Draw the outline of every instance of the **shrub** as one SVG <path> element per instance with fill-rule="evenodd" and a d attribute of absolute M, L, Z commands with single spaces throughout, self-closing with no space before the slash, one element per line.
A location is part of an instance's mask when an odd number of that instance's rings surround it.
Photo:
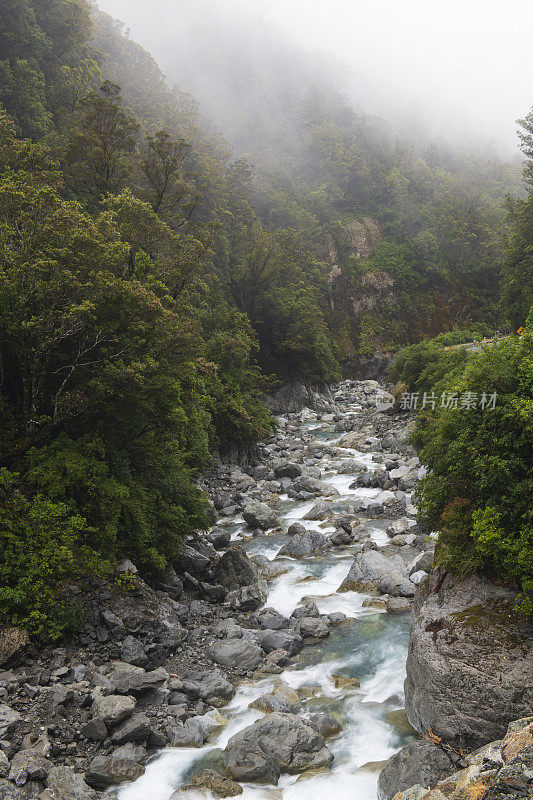
<path fill-rule="evenodd" d="M 480 406 L 468 410 L 444 409 L 420 413 L 414 435 L 422 446 L 420 459 L 430 470 L 421 485 L 422 515 L 432 530 L 439 530 L 438 564 L 457 572 L 485 571 L 523 591 L 525 597 L 533 587 L 533 465 L 531 458 L 533 447 L 533 331 L 530 327 L 521 339 L 511 339 L 488 348 L 468 359 L 463 373 L 459 378 L 453 373 L 442 383 L 449 392 L 497 393 L 496 408 L 483 410 Z"/>
<path fill-rule="evenodd" d="M 401 349 L 397 354 L 389 370 L 389 377 L 391 381 L 404 383 L 410 392 L 421 392 L 433 390 L 440 387 L 443 380 L 449 382 L 451 376 L 459 377 L 463 373 L 469 354 L 467 350 L 456 346 L 462 344 L 491 337 L 494 333 L 487 325 L 479 324 L 470 330 L 457 329 L 439 334 L 433 339 L 427 339 Z"/>
<path fill-rule="evenodd" d="M 23 627 L 33 636 L 46 640 L 57 640 L 80 617 L 77 602 L 68 599 L 67 588 L 70 582 L 83 578 L 96 569 L 96 557 L 84 541 L 91 532 L 82 516 L 72 514 L 66 504 L 54 503 L 38 495 L 31 499 L 24 497 L 16 487 L 16 477 L 3 468 L 0 472 L 0 620 Z M 102 572 L 107 565 L 101 561 L 97 571 Z"/>

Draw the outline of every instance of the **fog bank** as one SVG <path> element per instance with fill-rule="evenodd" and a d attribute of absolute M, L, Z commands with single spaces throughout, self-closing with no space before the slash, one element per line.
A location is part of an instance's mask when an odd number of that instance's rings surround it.
<path fill-rule="evenodd" d="M 219 50 L 233 61 L 233 68 L 245 82 L 254 68 L 278 70 L 277 58 L 265 61 L 266 52 L 273 56 L 272 42 L 295 51 L 297 45 L 309 53 L 318 50 L 325 51 L 347 66 L 338 68 L 348 95 L 365 110 L 388 118 L 397 128 L 441 136 L 455 143 L 494 143 L 503 155 L 517 154 L 516 119 L 525 115 L 532 104 L 533 50 L 530 45 L 530 33 L 533 28 L 533 3 L 527 0 L 379 0 L 371 3 L 354 0 L 264 0 L 198 0 L 193 4 L 178 0 L 97 0 L 101 8 L 124 21 L 134 39 L 151 51 L 171 80 L 202 97 L 202 80 L 209 80 L 209 63 Z M 206 74 L 202 76 L 202 57 L 207 65 Z"/>

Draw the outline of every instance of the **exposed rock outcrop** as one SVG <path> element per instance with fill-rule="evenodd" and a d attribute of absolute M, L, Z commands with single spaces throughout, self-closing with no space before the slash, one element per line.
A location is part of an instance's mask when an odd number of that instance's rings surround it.
<path fill-rule="evenodd" d="M 456 766 L 445 749 L 430 741 L 424 739 L 414 741 L 404 747 L 388 761 L 380 774 L 378 782 L 378 800 L 391 800 L 398 793 L 406 790 L 415 785 L 419 785 L 427 787 L 435 785 L 438 781 L 451 774 L 455 770 Z"/>
<path fill-rule="evenodd" d="M 533 716 L 510 723 L 503 741 L 491 742 L 468 756 L 462 769 L 451 774 L 435 784 L 422 765 L 417 784 L 394 795 L 394 800 L 479 800 L 525 800 L 533 796 Z M 382 800 L 392 797 L 390 786 L 386 786 L 382 776 L 388 771 L 388 764 L 379 780 L 378 797 Z M 405 753 L 409 748 L 405 748 L 401 753 Z"/>
<path fill-rule="evenodd" d="M 19 628 L 9 626 L 5 626 L 0 629 L 0 667 L 6 667 L 11 664 L 19 663 L 23 657 L 30 641 L 28 633 L 24 630 Z"/>
<path fill-rule="evenodd" d="M 183 796 L 192 791 L 205 790 L 209 791 L 214 797 L 221 798 L 234 797 L 242 794 L 243 790 L 240 785 L 212 770 L 206 769 L 201 772 L 193 778 L 191 783 L 182 787 L 171 796 L 170 800 L 180 800 Z"/>
<path fill-rule="evenodd" d="M 243 513 L 244 520 L 251 526 L 266 530 L 275 527 L 279 522 L 277 514 L 265 503 L 257 501 L 254 501 L 247 505 Z"/>
<path fill-rule="evenodd" d="M 297 381 L 283 385 L 273 396 L 265 396 L 261 399 L 270 409 L 274 413 L 278 414 L 297 413 L 306 407 L 322 411 L 326 411 L 333 407 L 326 396 L 317 393 Z M 323 391 L 328 392 L 327 388 Z"/>
<path fill-rule="evenodd" d="M 531 629 L 524 618 L 514 612 L 517 597 L 510 591 L 474 576 L 461 581 L 448 576 L 438 586 L 439 576 L 433 573 L 416 594 L 414 603 L 405 688 L 407 713 L 410 723 L 421 732 L 431 730 L 448 743 L 469 747 L 480 745 L 503 736 L 510 721 L 530 712 L 533 699 L 533 659 L 531 651 Z"/>

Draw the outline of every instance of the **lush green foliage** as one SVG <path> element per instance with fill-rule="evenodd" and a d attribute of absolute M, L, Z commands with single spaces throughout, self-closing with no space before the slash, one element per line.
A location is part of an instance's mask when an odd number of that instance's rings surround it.
<path fill-rule="evenodd" d="M 8 122 L 0 119 L 0 252 L 1 463 L 19 474 L 17 481 L 3 492 L 11 509 L 25 510 L 17 523 L 21 542 L 34 542 L 36 564 L 41 549 L 45 574 L 55 571 L 51 553 L 58 536 L 59 520 L 65 523 L 65 540 L 59 543 L 66 560 L 55 581 L 49 578 L 35 607 L 31 588 L 35 564 L 24 561 L 23 554 L 6 541 L 6 557 L 13 570 L 6 582 L 5 614 L 38 634 L 54 636 L 61 630 L 61 619 L 53 613 L 54 597 L 65 579 L 78 575 L 73 566 L 78 532 L 100 561 L 128 555 L 147 571 L 160 569 L 177 556 L 184 536 L 207 525 L 206 504 L 194 483 L 195 473 L 208 462 L 210 447 L 264 436 L 271 426 L 267 412 L 257 400 L 260 373 L 251 360 L 258 346 L 247 318 L 222 300 L 210 306 L 210 322 L 202 327 L 202 314 L 191 305 L 196 294 L 207 291 L 200 281 L 192 285 L 186 255 L 190 242 L 180 240 L 149 206 L 128 192 L 107 198 L 101 209 L 89 216 L 77 202 L 61 198 L 61 175 L 43 147 L 17 140 Z M 29 522 L 33 514 L 40 524 L 36 533 Z M 50 528 L 45 526 L 46 511 L 50 513 Z"/>
<path fill-rule="evenodd" d="M 434 339 L 428 339 L 400 350 L 396 356 L 389 370 L 389 379 L 396 383 L 400 383 L 409 392 L 427 392 L 440 389 L 443 380 L 449 381 L 449 377 L 457 377 L 462 374 L 468 357 L 468 350 L 456 346 L 482 339 L 491 332 L 488 326 L 480 326 L 474 331 L 460 330 L 456 329 L 452 331 L 440 334 Z"/>
<path fill-rule="evenodd" d="M 31 172 L 23 167 L 36 148 L 12 139 L 0 184 L 2 245 L 0 312 L 0 343 L 2 363 L 2 462 L 16 465 L 30 485 L 51 499 L 70 503 L 94 525 L 97 549 L 106 554 L 134 553 L 141 563 L 156 567 L 177 553 L 180 536 L 205 522 L 199 495 L 190 482 L 190 470 L 204 464 L 208 456 L 207 389 L 194 360 L 202 353 L 197 343 L 198 333 L 185 300 L 173 300 L 147 257 L 144 280 L 123 277 L 130 252 L 107 211 L 92 220 L 75 203 L 62 200 L 54 187 L 40 178 L 46 163 L 44 155 Z M 4 140 L 10 136 L 4 125 Z"/>
<path fill-rule="evenodd" d="M 86 545 L 91 532 L 83 518 L 72 513 L 66 505 L 55 503 L 39 495 L 29 500 L 14 489 L 16 477 L 3 468 L 0 472 L 0 621 L 20 625 L 36 636 L 57 639 L 73 621 L 77 609 L 70 603 L 65 605 L 65 592 L 68 582 L 85 578 L 89 571 L 104 571 L 105 566 Z"/>
<path fill-rule="evenodd" d="M 417 419 L 416 435 L 422 446 L 420 457 L 429 470 L 421 489 L 423 515 L 431 529 L 439 531 L 438 561 L 442 566 L 460 573 L 486 571 L 521 589 L 526 599 L 533 587 L 533 439 L 533 314 L 524 337 L 506 340 L 470 356 L 461 374 L 453 373 L 441 384 L 450 392 L 477 394 L 478 406 L 468 410 L 440 409 L 434 412 L 422 412 Z M 497 392 L 495 409 L 481 407 L 480 398 Z"/>

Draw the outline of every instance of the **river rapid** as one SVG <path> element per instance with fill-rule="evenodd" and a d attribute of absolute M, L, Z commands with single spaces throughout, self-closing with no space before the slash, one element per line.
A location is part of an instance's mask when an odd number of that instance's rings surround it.
<path fill-rule="evenodd" d="M 226 725 L 214 733 L 202 748 L 166 748 L 148 764 L 145 774 L 134 783 L 122 786 L 118 791 L 118 800 L 168 800 L 175 791 L 203 769 L 222 767 L 222 752 L 233 735 L 262 717 L 262 712 L 249 708 L 251 702 L 283 683 L 293 688 L 304 702 L 303 712 L 325 712 L 336 717 L 343 729 L 341 734 L 326 742 L 335 757 L 330 768 L 300 775 L 282 775 L 277 787 L 243 783 L 244 800 L 305 800 L 322 797 L 334 800 L 375 800 L 377 779 L 381 765 L 413 736 L 403 713 L 403 687 L 408 640 L 409 618 L 408 613 L 390 614 L 382 607 L 373 607 L 370 595 L 352 591 L 338 593 L 338 588 L 347 575 L 354 560 L 354 545 L 341 548 L 334 548 L 299 559 L 279 557 L 287 571 L 269 583 L 268 606 L 288 617 L 302 600 L 313 600 L 321 613 L 343 612 L 349 619 L 332 627 L 328 637 L 305 647 L 282 672 L 256 681 L 246 680 L 241 683 L 233 700 L 220 710 Z M 373 471 L 380 449 L 362 451 L 344 447 L 342 456 L 324 457 L 320 463 L 323 478 L 340 492 L 333 497 L 303 501 L 280 494 L 278 509 L 282 522 L 281 529 L 250 536 L 250 530 L 239 515 L 224 520 L 232 533 L 232 543 L 243 545 L 250 555 L 260 555 L 272 560 L 290 538 L 285 531 L 295 521 L 325 534 L 335 531 L 331 521 L 319 522 L 303 519 L 317 500 L 327 499 L 339 515 L 353 507 L 354 500 L 363 498 L 383 500 L 395 495 L 380 488 L 350 488 L 355 476 L 338 473 L 348 459 L 356 459 Z M 334 445 L 342 438 L 328 414 L 325 420 L 301 418 L 301 432 Z M 386 528 L 391 520 L 380 518 L 366 519 L 361 517 L 373 542 L 380 548 L 389 544 Z M 335 688 L 335 675 L 358 678 L 360 687 Z M 191 790 L 183 793 L 183 798 L 207 798 L 209 793 Z M 362 407 L 354 403 L 343 406 L 343 413 L 358 414 Z"/>

